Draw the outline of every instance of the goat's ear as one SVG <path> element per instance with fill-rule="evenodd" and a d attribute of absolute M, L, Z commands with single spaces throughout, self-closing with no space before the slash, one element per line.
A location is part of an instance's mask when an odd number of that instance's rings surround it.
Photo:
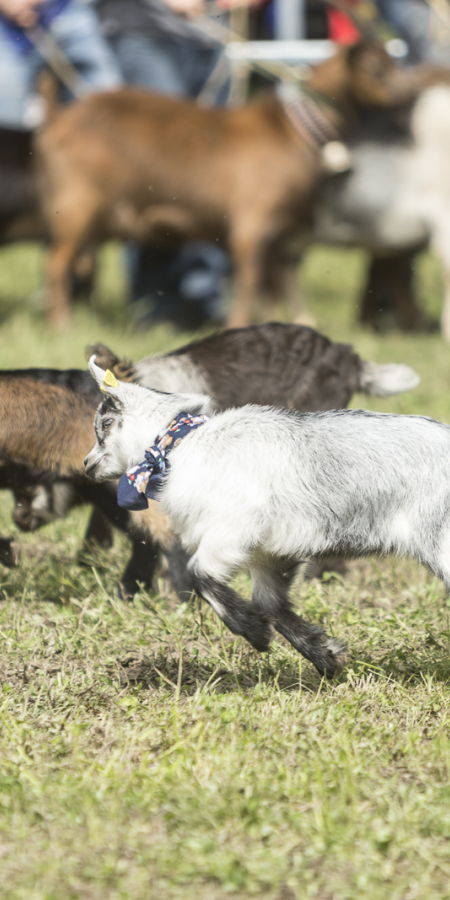
<path fill-rule="evenodd" d="M 105 370 L 96 364 L 96 356 L 94 355 L 89 358 L 89 370 L 94 379 L 96 380 L 101 390 L 105 393 L 111 396 L 120 404 L 122 403 L 123 386 L 118 382 L 116 378 L 110 370 Z"/>
<path fill-rule="evenodd" d="M 104 377 L 105 377 L 106 371 L 96 364 L 96 357 L 94 353 L 89 359 L 89 371 L 100 387 L 103 383 Z"/>

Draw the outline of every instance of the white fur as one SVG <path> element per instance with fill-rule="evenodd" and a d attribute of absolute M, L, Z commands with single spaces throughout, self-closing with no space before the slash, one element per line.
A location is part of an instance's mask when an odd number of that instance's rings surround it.
<path fill-rule="evenodd" d="M 204 375 L 199 367 L 193 363 L 188 354 L 180 356 L 148 356 L 138 362 L 134 367 L 136 382 L 150 389 L 177 393 L 181 391 L 187 392 L 208 394 L 208 386 Z"/>
<path fill-rule="evenodd" d="M 170 453 L 170 471 L 162 489 L 161 503 L 171 518 L 185 548 L 194 555 L 190 567 L 222 582 L 244 565 L 256 573 L 267 567 L 269 559 L 286 558 L 295 562 L 315 554 L 340 552 L 354 556 L 375 553 L 410 554 L 425 563 L 450 586 L 450 558 L 447 547 L 450 524 L 450 427 L 424 417 L 385 415 L 353 410 L 300 414 L 264 407 L 249 406 L 217 414 L 186 438 Z M 123 473 L 131 444 L 133 464 L 143 458 L 145 450 L 177 412 L 207 408 L 208 398 L 184 395 L 162 395 L 135 385 L 124 384 L 108 391 L 120 401 L 122 426 L 116 429 L 114 441 L 107 438 L 102 448 L 98 443 L 86 461 L 97 460 L 96 478 L 111 478 Z M 112 449 L 122 445 L 114 459 Z"/>
<path fill-rule="evenodd" d="M 368 361 L 363 364 L 359 388 L 363 391 L 371 396 L 385 397 L 411 390 L 417 386 L 420 381 L 420 377 L 413 369 L 406 365 L 390 363 L 388 364 L 378 364 Z"/>
<path fill-rule="evenodd" d="M 414 109 L 411 124 L 412 140 L 410 144 L 364 141 L 352 147 L 353 172 L 337 191 L 333 185 L 325 187 L 316 215 L 315 238 L 325 242 L 366 246 L 371 250 L 414 250 L 428 241 L 442 261 L 445 280 L 445 295 L 441 321 L 443 334 L 450 342 L 450 86 L 438 85 L 422 93 Z"/>

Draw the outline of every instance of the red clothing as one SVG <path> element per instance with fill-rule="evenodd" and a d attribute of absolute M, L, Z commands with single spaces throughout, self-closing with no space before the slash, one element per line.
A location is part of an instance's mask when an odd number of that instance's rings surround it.
<path fill-rule="evenodd" d="M 360 33 L 349 17 L 344 13 L 339 10 L 327 7 L 327 14 L 329 30 L 329 39 L 340 45 L 349 45 L 357 42 L 361 37 Z M 358 0 L 346 0 L 353 5 L 357 5 Z"/>

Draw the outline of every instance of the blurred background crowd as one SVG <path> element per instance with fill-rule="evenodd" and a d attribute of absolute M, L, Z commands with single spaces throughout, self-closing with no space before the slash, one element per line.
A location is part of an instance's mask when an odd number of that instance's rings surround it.
<path fill-rule="evenodd" d="M 276 81 L 278 88 L 291 61 L 282 48 L 282 41 L 311 41 L 318 61 L 328 54 L 324 42 L 331 41 L 338 45 L 355 43 L 359 36 L 356 24 L 344 9 L 351 6 L 363 19 L 378 16 L 382 24 L 382 36 L 405 66 L 424 61 L 450 65 L 450 7 L 446 0 L 349 0 L 344 4 L 329 4 L 320 0 L 117 0 L 0 0 L 0 128 L 30 130 L 40 127 L 45 117 L 45 103 L 38 88 L 40 71 L 48 69 L 59 78 L 59 102 L 69 103 L 92 91 L 133 85 L 215 106 L 244 102 L 259 90 Z M 190 329 L 210 320 L 221 323 L 225 318 L 223 295 L 230 264 L 226 251 L 209 242 L 189 241 L 177 250 L 138 246 L 130 243 L 123 251 L 123 265 L 127 273 L 133 320 L 145 325 L 167 319 Z M 274 42 L 269 62 L 260 54 L 235 53 L 238 43 Z M 306 49 L 304 62 L 308 64 L 310 55 Z"/>

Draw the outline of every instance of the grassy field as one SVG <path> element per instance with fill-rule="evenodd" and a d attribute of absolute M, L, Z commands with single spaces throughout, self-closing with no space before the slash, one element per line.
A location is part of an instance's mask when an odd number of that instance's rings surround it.
<path fill-rule="evenodd" d="M 350 563 L 347 576 L 295 585 L 295 600 L 306 616 L 349 641 L 351 661 L 335 684 L 327 684 L 280 639 L 264 657 L 231 636 L 204 605 L 181 606 L 163 593 L 140 596 L 134 605 L 123 605 L 115 595 L 115 584 L 128 552 L 126 540 L 117 535 L 114 550 L 81 567 L 76 560 L 89 511 L 82 510 L 36 534 L 19 537 L 24 553 L 20 568 L 0 571 L 0 896 L 12 900 L 214 900 L 225 896 L 279 900 L 433 900 L 450 896 L 450 604 L 440 582 L 410 560 L 374 560 Z M 77 308 L 73 329 L 63 337 L 46 329 L 42 311 L 43 254 L 34 248 L 14 247 L 0 252 L 0 366 L 52 365 L 83 366 L 83 346 L 99 339 L 130 358 L 176 346 L 191 336 L 163 327 L 137 335 L 127 323 L 124 285 L 116 250 L 105 251 L 93 310 Z M 364 255 L 317 249 L 309 254 L 300 276 L 316 325 L 336 340 L 350 340 L 365 358 L 408 362 L 422 374 L 422 384 L 410 395 L 369 403 L 355 396 L 354 403 L 385 411 L 424 413 L 450 422 L 450 351 L 437 334 L 377 336 L 354 326 L 358 290 L 365 263 Z M 425 256 L 415 273 L 423 305 L 432 316 L 439 312 L 441 288 L 438 266 Z M 0 534 L 13 534 L 10 499 L 5 493 L 0 513 Z M 243 575 L 238 586 L 246 593 L 250 586 Z"/>

